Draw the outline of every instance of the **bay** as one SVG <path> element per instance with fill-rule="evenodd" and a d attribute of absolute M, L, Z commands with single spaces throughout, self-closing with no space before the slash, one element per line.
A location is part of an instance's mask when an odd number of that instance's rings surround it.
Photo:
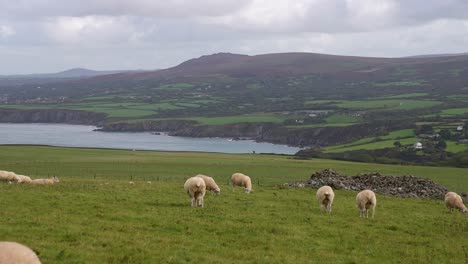
<path fill-rule="evenodd" d="M 138 133 L 106 132 L 92 131 L 97 128 L 93 126 L 58 124 L 46 124 L 30 123 L 26 124 L 6 123 L 0 123 L 0 144 L 27 144 L 72 147 L 106 148 L 115 149 L 149 150 L 170 151 L 192 151 L 209 152 L 232 153 L 262 153 L 293 154 L 300 150 L 300 148 L 266 143 L 260 143 L 250 140 L 234 140 L 222 138 L 194 138 L 169 136 L 163 133 L 159 135 L 144 132 Z"/>

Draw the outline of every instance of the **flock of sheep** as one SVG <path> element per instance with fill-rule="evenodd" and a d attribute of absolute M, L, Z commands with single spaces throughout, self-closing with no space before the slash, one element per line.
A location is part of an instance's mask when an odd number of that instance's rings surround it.
<path fill-rule="evenodd" d="M 219 195 L 221 190 L 212 177 L 200 174 L 188 179 L 184 185 L 184 189 L 191 199 L 191 207 L 204 207 L 204 197 L 207 190 Z M 34 251 L 24 245 L 14 242 L 0 242 L 0 263 L 14 263 L 37 264 L 41 263 Z M 377 200 L 374 192 L 370 190 L 363 190 L 356 195 L 356 205 L 360 213 L 360 217 L 364 217 L 368 218 L 369 210 L 372 210 L 372 218 L 374 218 Z M 53 184 L 60 181 L 55 175 L 49 179 L 37 179 L 33 180 L 29 177 L 12 172 L 0 170 L 0 181 L 35 184 Z M 319 203 L 321 210 L 325 210 L 327 213 L 331 213 L 335 194 L 333 190 L 330 186 L 323 186 L 317 190 L 316 197 Z M 457 209 L 464 214 L 468 214 L 468 209 L 466 208 L 460 195 L 453 192 L 448 192 L 445 196 L 445 204 L 450 211 Z M 234 173 L 231 177 L 231 182 L 233 190 L 237 186 L 243 187 L 246 193 L 252 192 L 252 185 L 250 177 L 241 173 Z"/>
<path fill-rule="evenodd" d="M 25 183 L 41 185 L 47 185 L 57 183 L 59 182 L 59 179 L 55 176 L 52 177 L 48 179 L 32 179 L 28 176 L 17 174 L 13 172 L 0 170 L 0 181 L 6 181 L 10 183 L 16 182 L 17 183 Z"/>
<path fill-rule="evenodd" d="M 191 207 L 204 207 L 204 197 L 207 190 L 213 192 L 217 195 L 221 194 L 220 193 L 220 188 L 216 183 L 213 178 L 208 176 L 199 174 L 195 176 L 188 179 L 187 180 L 184 185 L 184 189 L 187 193 L 191 199 Z M 252 191 L 252 185 L 250 177 L 241 173 L 234 173 L 231 178 L 231 183 L 234 191 L 235 186 L 240 186 L 244 187 L 246 192 L 249 193 Z"/>
<path fill-rule="evenodd" d="M 215 193 L 216 194 L 220 194 L 220 189 L 212 177 L 200 174 L 190 178 L 185 182 L 184 187 L 185 190 L 191 199 L 191 207 L 204 207 L 204 197 L 207 190 Z M 356 195 L 356 205 L 360 213 L 360 217 L 364 217 L 368 218 L 369 210 L 372 210 L 372 218 L 374 218 L 377 201 L 375 193 L 370 190 L 363 190 Z M 325 209 L 330 214 L 335 195 L 333 189 L 329 186 L 323 186 L 317 190 L 316 197 L 319 203 L 321 210 Z M 453 192 L 448 192 L 445 196 L 445 206 L 451 211 L 457 209 L 464 214 L 468 214 L 468 209 L 466 208 L 460 195 Z M 248 194 L 252 191 L 252 185 L 250 177 L 241 173 L 234 173 L 231 177 L 231 182 L 233 189 L 237 186 L 243 186 Z"/>

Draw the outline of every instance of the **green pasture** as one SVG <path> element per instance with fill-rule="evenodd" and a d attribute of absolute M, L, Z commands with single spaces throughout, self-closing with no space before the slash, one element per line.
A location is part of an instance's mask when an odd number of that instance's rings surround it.
<path fill-rule="evenodd" d="M 467 151 L 468 149 L 468 145 L 462 144 L 458 144 L 457 142 L 453 141 L 446 141 L 447 146 L 446 149 L 447 152 L 451 152 L 455 153 L 458 152 Z"/>
<path fill-rule="evenodd" d="M 350 143 L 331 146 L 324 148 L 325 152 L 342 152 L 361 149 L 366 150 L 370 150 L 387 148 L 394 147 L 394 142 L 399 140 L 402 145 L 408 144 L 412 144 L 420 140 L 415 137 L 415 132 L 411 129 L 405 129 L 391 132 L 387 135 L 378 137 L 371 137 L 360 139 Z"/>
<path fill-rule="evenodd" d="M 393 95 L 389 96 L 385 96 L 374 98 L 372 99 L 392 99 L 407 98 L 422 97 L 427 96 L 430 94 L 428 93 L 403 93 L 405 94 Z"/>
<path fill-rule="evenodd" d="M 393 110 L 409 110 L 421 108 L 426 108 L 435 106 L 440 104 L 443 102 L 435 101 L 411 100 L 366 100 L 364 101 L 346 101 L 336 104 L 337 107 L 348 109 L 370 109 Z"/>
<path fill-rule="evenodd" d="M 449 108 L 451 109 L 446 109 L 442 110 L 441 115 L 444 116 L 462 115 L 463 114 L 468 113 L 468 108 Z"/>
<path fill-rule="evenodd" d="M 30 175 L 34 178 L 59 175 L 61 183 L 51 186 L 0 183 L 1 202 L 0 235 L 1 240 L 17 241 L 25 244 L 37 251 L 43 263 L 309 263 L 327 262 L 336 263 L 385 263 L 389 262 L 412 263 L 462 263 L 466 260 L 468 237 L 468 218 L 458 212 L 448 213 L 441 200 L 399 199 L 377 194 L 377 209 L 375 219 L 361 219 L 354 204 L 355 192 L 337 190 L 331 217 L 320 212 L 313 189 L 284 187 L 283 182 L 307 179 L 312 172 L 326 168 L 332 168 L 349 175 L 373 171 L 391 175 L 411 174 L 430 178 L 454 190 L 460 191 L 468 188 L 467 169 L 370 164 L 328 160 L 296 160 L 286 156 L 267 155 L 225 154 L 58 148 L 33 146 L 0 146 L 0 168 Z M 205 208 L 191 208 L 189 198 L 183 191 L 184 179 L 199 173 L 213 176 L 221 188 L 221 196 L 215 196 L 209 193 L 205 197 Z M 238 188 L 234 193 L 227 184 L 230 174 L 240 171 L 252 176 L 254 186 L 252 194 L 246 194 Z"/>
<path fill-rule="evenodd" d="M 326 122 L 330 124 L 337 123 L 359 123 L 361 120 L 361 118 L 359 117 L 349 115 L 339 114 L 335 114 L 325 118 Z"/>
<path fill-rule="evenodd" d="M 250 123 L 263 122 L 280 123 L 287 119 L 287 117 L 273 115 L 265 114 L 254 114 L 252 115 L 226 116 L 220 117 L 198 117 L 182 118 L 189 120 L 194 120 L 198 122 L 203 125 L 221 125 L 239 123 L 249 122 Z"/>
<path fill-rule="evenodd" d="M 427 82 L 420 80 L 416 80 L 414 81 L 404 81 L 388 82 L 374 83 L 373 85 L 377 87 L 388 86 L 421 86 L 425 84 Z"/>
<path fill-rule="evenodd" d="M 164 84 L 159 86 L 158 88 L 161 89 L 189 89 L 195 87 L 195 85 L 194 84 L 186 83 L 173 83 L 169 84 Z"/>

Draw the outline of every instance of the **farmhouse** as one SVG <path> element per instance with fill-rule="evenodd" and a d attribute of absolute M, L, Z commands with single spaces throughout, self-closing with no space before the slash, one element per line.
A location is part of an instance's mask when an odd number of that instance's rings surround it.
<path fill-rule="evenodd" d="M 423 147 L 422 143 L 420 142 L 416 142 L 416 144 L 415 142 L 413 146 L 414 148 L 415 149 L 422 149 Z"/>

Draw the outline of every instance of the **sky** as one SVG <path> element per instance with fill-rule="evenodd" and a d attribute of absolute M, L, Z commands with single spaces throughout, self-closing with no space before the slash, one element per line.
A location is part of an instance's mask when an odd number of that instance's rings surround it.
<path fill-rule="evenodd" d="M 0 75 L 57 72 L 76 67 L 81 67 L 98 70 L 145 69 L 160 69 L 174 66 L 189 59 L 220 52 L 227 52 L 250 55 L 286 52 L 306 52 L 347 55 L 383 57 L 398 57 L 425 54 L 468 52 L 468 0 L 462 0 L 160 0 L 0 0 Z"/>

